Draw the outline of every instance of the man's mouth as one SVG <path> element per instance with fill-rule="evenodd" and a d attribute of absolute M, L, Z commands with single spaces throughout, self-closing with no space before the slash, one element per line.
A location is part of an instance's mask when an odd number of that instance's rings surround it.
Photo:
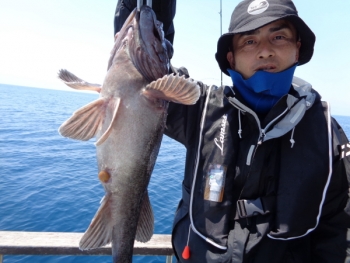
<path fill-rule="evenodd" d="M 261 71 L 274 72 L 276 68 L 276 66 L 272 65 L 264 65 L 259 67 L 254 71 Z"/>

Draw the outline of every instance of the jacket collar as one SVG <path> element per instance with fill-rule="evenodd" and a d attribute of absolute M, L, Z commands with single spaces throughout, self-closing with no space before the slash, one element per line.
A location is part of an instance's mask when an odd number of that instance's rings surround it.
<path fill-rule="evenodd" d="M 307 110 L 312 107 L 316 100 L 320 100 L 320 97 L 317 92 L 313 90 L 311 84 L 299 78 L 294 77 L 292 83 L 292 87 L 287 95 L 283 96 L 269 112 L 264 118 L 259 118 L 257 114 L 250 108 L 246 104 L 242 97 L 232 89 L 225 93 L 227 98 L 231 104 L 239 110 L 243 114 L 248 113 L 254 116 L 258 124 L 259 128 L 264 130 L 264 141 L 282 136 L 293 129 L 300 121 L 303 117 L 306 111 Z"/>

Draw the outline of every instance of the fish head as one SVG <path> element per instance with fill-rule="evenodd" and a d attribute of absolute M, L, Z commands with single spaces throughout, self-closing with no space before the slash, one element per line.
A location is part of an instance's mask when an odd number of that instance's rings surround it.
<path fill-rule="evenodd" d="M 148 82 L 153 81 L 162 77 L 168 73 L 170 65 L 170 60 L 173 54 L 173 49 L 172 45 L 168 40 L 164 38 L 163 25 L 160 21 L 157 20 L 154 11 L 148 6 L 145 5 L 140 8 L 140 12 L 135 8 L 126 20 L 122 28 L 115 36 L 115 43 L 108 65 L 108 69 L 112 66 L 119 51 L 126 50 L 130 59 L 135 67 Z"/>

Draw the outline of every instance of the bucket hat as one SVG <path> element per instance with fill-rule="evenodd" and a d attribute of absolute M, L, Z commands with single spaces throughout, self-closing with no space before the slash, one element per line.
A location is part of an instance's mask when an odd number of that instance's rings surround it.
<path fill-rule="evenodd" d="M 302 19 L 298 15 L 297 9 L 291 0 L 244 0 L 237 5 L 232 14 L 228 33 L 222 35 L 219 39 L 217 45 L 217 51 L 215 56 L 221 70 L 227 75 L 229 75 L 227 69 L 231 67 L 226 57 L 231 44 L 233 35 L 250 31 L 255 30 L 263 26 L 280 19 L 284 19 L 289 21 L 293 24 L 297 31 L 301 41 L 301 46 L 299 52 L 299 57 L 298 64 L 302 65 L 308 62 L 311 58 L 313 54 L 315 39 L 315 35 Z"/>

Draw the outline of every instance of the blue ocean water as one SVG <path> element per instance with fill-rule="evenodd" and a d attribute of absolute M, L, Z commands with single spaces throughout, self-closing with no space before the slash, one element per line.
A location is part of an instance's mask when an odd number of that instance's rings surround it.
<path fill-rule="evenodd" d="M 97 177 L 97 166 L 93 141 L 82 142 L 61 137 L 58 133 L 58 128 L 76 110 L 99 97 L 95 94 L 23 87 L 7 85 L 0 85 L 0 194 L 0 230 L 21 231 L 66 232 L 84 232 L 97 210 L 104 191 Z M 155 234 L 170 234 L 173 219 L 177 204 L 181 194 L 181 184 L 183 175 L 185 150 L 182 145 L 164 136 L 161 148 L 149 187 L 149 193 L 155 216 Z M 85 262 L 111 262 L 111 257 L 105 256 L 16 256 L 4 255 L 4 263 L 21 262 Z M 133 262 L 165 262 L 165 256 L 135 256 Z"/>
<path fill-rule="evenodd" d="M 0 194 L 0 230 L 23 231 L 62 232 L 85 232 L 98 207 L 104 191 L 97 178 L 97 166 L 93 141 L 82 142 L 64 138 L 58 134 L 57 129 L 75 110 L 97 98 L 95 94 L 22 87 L 0 84 Z M 170 234 L 173 219 L 176 207 L 181 195 L 181 185 L 184 167 L 185 147 L 165 136 L 158 157 L 149 187 L 149 193 L 155 216 L 155 234 Z M 111 258 L 104 256 L 15 256 L 5 255 L 4 263 L 22 262 L 76 262 L 111 262 Z M 134 256 L 134 262 L 158 263 L 166 261 L 164 256 Z M 348 136 L 350 135 L 350 117 L 342 116 L 334 116 L 341 125 Z"/>

